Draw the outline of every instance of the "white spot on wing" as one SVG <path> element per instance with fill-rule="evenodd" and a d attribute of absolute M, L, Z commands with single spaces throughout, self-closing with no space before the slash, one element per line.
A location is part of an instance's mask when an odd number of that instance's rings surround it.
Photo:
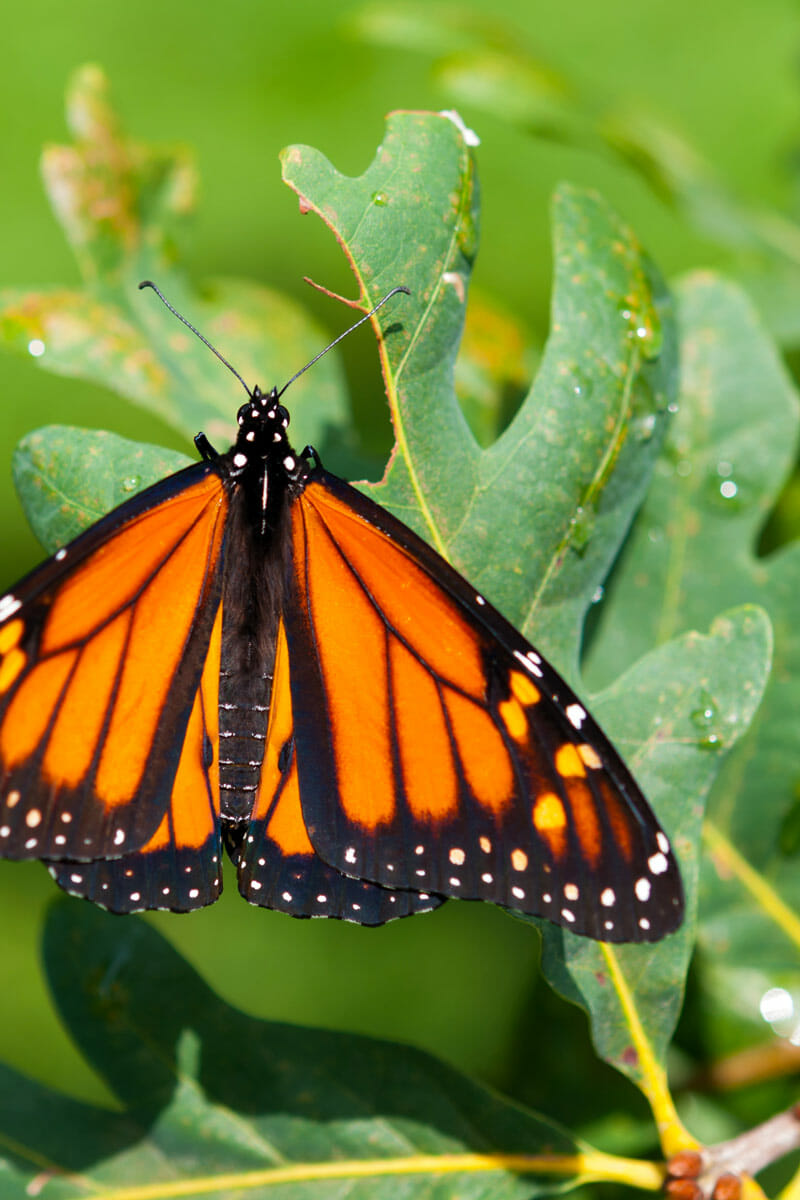
<path fill-rule="evenodd" d="M 635 894 L 638 899 L 643 902 L 649 900 L 651 893 L 651 885 L 649 880 L 645 878 L 641 878 L 636 881 L 634 888 Z"/>
<path fill-rule="evenodd" d="M 454 865 L 459 866 L 463 865 L 466 859 L 466 855 L 463 849 L 455 847 L 449 851 L 449 861 Z"/>
<path fill-rule="evenodd" d="M 574 703 L 566 707 L 566 717 L 576 730 L 580 730 L 583 722 L 587 716 L 586 712 L 580 704 Z"/>
<path fill-rule="evenodd" d="M 656 836 L 657 843 L 660 849 L 666 856 L 670 851 L 670 844 L 668 839 L 664 833 L 659 830 Z"/>
<path fill-rule="evenodd" d="M 612 907 L 616 901 L 615 893 L 612 888 L 608 887 L 603 890 L 600 896 L 600 903 L 605 907 Z"/>
<path fill-rule="evenodd" d="M 657 853 L 648 858 L 648 866 L 652 874 L 657 875 L 664 873 L 668 870 L 668 861 L 663 853 Z"/>
<path fill-rule="evenodd" d="M 22 607 L 21 602 L 11 594 L 7 594 L 0 599 L 0 622 L 4 621 L 18 611 Z"/>
<path fill-rule="evenodd" d="M 350 864 L 356 863 L 356 851 L 354 847 L 348 847 L 345 852 L 345 861 Z"/>
<path fill-rule="evenodd" d="M 527 655 L 523 655 L 520 651 L 515 650 L 514 655 L 517 659 L 526 669 L 529 673 L 539 678 L 543 677 L 543 672 L 537 663 L 531 660 Z"/>

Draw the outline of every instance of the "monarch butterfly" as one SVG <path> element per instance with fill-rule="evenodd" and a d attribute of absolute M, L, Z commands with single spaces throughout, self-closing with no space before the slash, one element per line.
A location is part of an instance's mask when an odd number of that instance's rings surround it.
<path fill-rule="evenodd" d="M 59 886 L 118 913 L 157 908 L 186 912 L 211 903 L 220 895 L 223 844 L 237 867 L 239 891 L 250 902 L 301 917 L 328 916 L 370 925 L 436 907 L 449 897 L 486 900 L 606 941 L 655 941 L 675 929 L 683 917 L 682 887 L 671 846 L 618 753 L 559 675 L 469 583 L 401 522 L 323 467 L 314 449 L 292 450 L 281 392 L 247 388 L 247 393 L 234 446 L 219 455 L 201 434 L 195 440 L 203 459 L 130 499 L 49 559 L 0 600 L 0 856 L 43 859 Z"/>

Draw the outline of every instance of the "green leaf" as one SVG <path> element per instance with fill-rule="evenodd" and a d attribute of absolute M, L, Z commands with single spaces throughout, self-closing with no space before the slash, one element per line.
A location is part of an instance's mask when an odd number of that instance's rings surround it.
<path fill-rule="evenodd" d="M 147 923 L 132 917 L 123 922 L 98 910 L 62 898 L 51 908 L 45 932 L 44 960 L 54 998 L 69 1033 L 122 1106 L 114 1113 L 84 1106 L 7 1071 L 0 1072 L 0 1142 L 7 1160 L 0 1172 L 0 1196 L 17 1197 L 46 1177 L 56 1196 L 128 1188 L 166 1196 L 178 1193 L 219 1196 L 239 1193 L 312 1199 L 330 1196 L 331 1180 L 352 1196 L 420 1199 L 441 1191 L 481 1200 L 510 1200 L 548 1194 L 591 1178 L 620 1178 L 657 1188 L 661 1173 L 648 1163 L 630 1163 L 597 1153 L 558 1126 L 491 1093 L 423 1052 L 371 1039 L 260 1021 L 233 1009 L 220 999 Z"/>
<path fill-rule="evenodd" d="M 472 161 L 460 129 L 449 117 L 399 113 L 389 117 L 386 136 L 371 168 L 357 179 L 345 179 L 317 151 L 295 146 L 284 155 L 284 173 L 306 207 L 317 211 L 340 239 L 361 284 L 363 304 L 370 304 L 391 284 L 402 278 L 413 293 L 402 305 L 402 326 L 383 341 L 382 353 L 397 446 L 383 483 L 365 489 L 428 540 L 528 634 L 535 627 L 537 640 L 564 670 L 574 670 L 574 647 L 582 617 L 615 555 L 643 492 L 663 434 L 675 369 L 675 346 L 663 288 L 632 235 L 598 197 L 563 186 L 555 200 L 556 275 L 552 330 L 535 385 L 507 430 L 494 445 L 482 451 L 468 429 L 452 385 L 477 222 Z M 424 207 L 419 198 L 419 178 L 427 180 Z M 567 658 L 563 642 L 573 641 Z"/>
<path fill-rule="evenodd" d="M 58 287 L 28 291 L 17 288 L 0 289 L 0 345 L 33 356 L 42 368 L 102 384 L 158 415 L 191 437 L 202 427 L 212 440 L 231 441 L 240 389 L 197 338 L 179 324 L 150 291 L 138 291 L 141 279 L 153 278 L 176 307 L 229 358 L 251 386 L 280 384 L 319 351 L 327 339 L 322 330 L 290 299 L 249 281 L 215 280 L 198 290 L 189 284 L 179 264 L 178 249 L 194 205 L 196 183 L 193 163 L 185 150 L 155 150 L 124 137 L 109 103 L 105 78 L 97 67 L 85 67 L 76 74 L 68 93 L 68 117 L 76 144 L 49 148 L 43 156 L 43 174 L 52 205 L 74 252 L 85 284 L 81 292 Z M 334 358 L 329 356 L 293 388 L 293 409 L 300 436 L 324 449 L 332 433 L 344 426 L 347 408 L 343 378 Z"/>
<path fill-rule="evenodd" d="M 531 342 L 531 335 L 520 319 L 510 312 L 495 298 L 473 287 L 470 292 L 463 336 L 455 366 L 455 389 L 461 408 L 478 443 L 484 448 L 492 443 L 506 427 L 524 398 L 537 356 Z"/>
<path fill-rule="evenodd" d="M 49 552 L 53 552 L 137 492 L 189 464 L 192 460 L 181 454 L 158 447 L 137 443 L 108 432 L 85 430 L 67 426 L 47 426 L 23 438 L 15 450 L 12 466 L 15 485 L 24 502 L 26 514 L 36 536 Z"/>
<path fill-rule="evenodd" d="M 709 274 L 685 279 L 678 291 L 683 360 L 680 408 L 646 503 L 616 571 L 589 658 L 589 678 L 609 676 L 649 647 L 688 627 L 703 627 L 723 597 L 729 603 L 758 602 L 769 613 L 775 630 L 774 672 L 753 728 L 726 763 L 710 800 L 707 839 L 710 852 L 703 869 L 700 941 L 708 974 L 719 979 L 718 1000 L 744 1014 L 763 1032 L 758 1006 L 761 993 L 780 977 L 800 987 L 798 963 L 800 890 L 796 839 L 792 833 L 800 768 L 797 716 L 800 705 L 800 639 L 797 620 L 797 596 L 800 589 L 800 553 L 795 543 L 761 559 L 756 552 L 760 530 L 795 459 L 798 431 L 798 399 L 791 382 L 744 295 L 735 287 Z M 717 685 L 711 682 L 698 696 L 694 716 L 697 735 L 727 746 Z"/>
<path fill-rule="evenodd" d="M 653 798 L 679 856 L 687 903 L 687 918 L 679 931 L 658 944 L 637 946 L 604 946 L 543 924 L 544 968 L 554 987 L 589 1011 L 597 1053 L 635 1081 L 649 1099 L 659 1122 L 672 1118 L 664 1111 L 663 1062 L 683 1000 L 683 983 L 693 949 L 700 837 L 706 796 L 719 771 L 722 747 L 731 747 L 747 730 L 767 684 L 772 641 L 769 621 L 760 609 L 747 605 L 715 619 L 709 637 L 689 632 L 644 656 L 593 702 L 593 709 L 605 727 L 614 729 L 617 742 L 646 794 Z M 704 730 L 698 730 L 696 716 L 703 695 L 712 688 L 715 695 L 717 744 L 708 745 Z"/>

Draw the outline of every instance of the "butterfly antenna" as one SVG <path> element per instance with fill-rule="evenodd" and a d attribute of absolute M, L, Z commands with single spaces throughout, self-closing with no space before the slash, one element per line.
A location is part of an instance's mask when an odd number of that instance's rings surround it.
<path fill-rule="evenodd" d="M 149 280 L 144 280 L 138 284 L 139 289 L 150 288 L 155 292 L 167 309 L 171 312 L 203 342 L 212 352 L 232 373 L 242 384 L 249 397 L 253 399 L 253 393 L 242 377 L 221 353 L 177 310 L 169 303 L 155 283 Z"/>
<path fill-rule="evenodd" d="M 393 288 L 368 312 L 355 323 L 339 335 L 317 354 L 282 387 L 277 393 L 278 399 L 295 380 L 312 366 L 324 355 L 351 333 L 374 315 L 390 298 L 399 293 L 410 295 L 410 289 L 401 285 Z"/>

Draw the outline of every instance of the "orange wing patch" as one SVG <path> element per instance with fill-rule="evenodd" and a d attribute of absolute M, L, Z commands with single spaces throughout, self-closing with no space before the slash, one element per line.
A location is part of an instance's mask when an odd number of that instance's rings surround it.
<path fill-rule="evenodd" d="M 219 608 L 213 629 L 200 685 L 196 694 L 180 755 L 178 767 L 161 823 L 151 838 L 136 853 L 94 862 L 53 862 L 48 865 L 52 875 L 66 891 L 88 898 L 115 913 L 163 908 L 172 911 L 189 911 L 214 902 L 222 891 L 220 825 L 219 818 L 218 707 L 222 614 Z"/>
<path fill-rule="evenodd" d="M 199 682 L 219 600 L 222 541 L 228 502 L 222 481 L 216 473 L 197 468 L 194 482 L 189 471 L 137 498 L 40 567 L 5 604 L 11 619 L 0 625 L 0 720 L 0 841 L 6 857 L 98 857 L 134 849 L 151 839 L 163 817 Z M 41 818 L 34 835 L 24 824 L 24 811 L 10 812 L 4 796 L 19 791 Z"/>
<path fill-rule="evenodd" d="M 268 728 L 259 789 L 251 820 L 237 860 L 240 893 L 251 903 L 283 911 L 297 917 L 335 917 L 371 926 L 439 906 L 441 899 L 417 893 L 393 892 L 349 876 L 349 872 L 335 869 L 318 857 L 312 845 L 301 808 L 297 762 L 295 753 L 290 682 L 291 670 L 285 628 L 281 622 L 277 637 Z"/>

